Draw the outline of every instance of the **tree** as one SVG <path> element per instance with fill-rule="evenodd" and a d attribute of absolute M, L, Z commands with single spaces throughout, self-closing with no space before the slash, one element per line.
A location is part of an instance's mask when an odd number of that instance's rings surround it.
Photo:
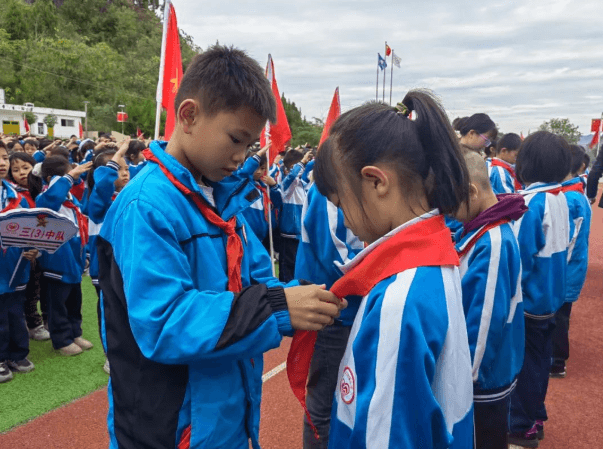
<path fill-rule="evenodd" d="M 37 121 L 38 116 L 31 111 L 28 111 L 24 113 L 24 117 L 28 124 L 31 125 Z"/>
<path fill-rule="evenodd" d="M 582 134 L 578 130 L 578 126 L 573 125 L 568 118 L 560 119 L 562 118 L 554 118 L 549 121 L 545 122 L 540 126 L 539 130 L 543 131 L 547 131 L 560 136 L 564 138 L 571 144 L 577 144 Z"/>
<path fill-rule="evenodd" d="M 322 121 L 315 118 L 313 123 L 308 121 L 302 117 L 300 109 L 296 106 L 295 102 L 289 102 L 283 94 L 281 99 L 291 129 L 292 137 L 290 146 L 295 147 L 307 143 L 312 146 L 317 146 L 321 137 L 323 126 Z"/>

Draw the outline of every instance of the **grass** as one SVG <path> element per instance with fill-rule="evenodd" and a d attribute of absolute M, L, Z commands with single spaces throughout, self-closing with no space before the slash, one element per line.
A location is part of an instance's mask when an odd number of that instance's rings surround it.
<path fill-rule="evenodd" d="M 30 353 L 28 357 L 35 365 L 35 370 L 25 374 L 15 373 L 13 380 L 0 386 L 1 405 L 0 410 L 0 432 L 4 432 L 15 426 L 28 421 L 58 407 L 90 393 L 106 385 L 109 377 L 102 369 L 105 359 L 98 330 L 96 306 L 97 296 L 89 277 L 84 277 L 82 283 L 83 303 L 82 307 L 83 323 L 83 337 L 94 343 L 94 348 L 77 356 L 71 357 L 62 356 L 52 348 L 50 340 L 41 342 L 30 340 Z"/>

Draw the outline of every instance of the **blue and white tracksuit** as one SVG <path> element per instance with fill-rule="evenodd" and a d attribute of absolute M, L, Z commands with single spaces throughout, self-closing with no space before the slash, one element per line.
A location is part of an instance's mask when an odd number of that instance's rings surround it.
<path fill-rule="evenodd" d="M 336 391 L 331 422 L 329 447 L 338 448 L 471 448 L 473 443 L 473 429 L 471 363 L 462 304 L 461 284 L 458 269 L 453 266 L 435 266 L 409 269 L 381 281 L 362 299 L 339 370 L 340 387 Z M 420 218 L 399 226 L 393 233 L 417 223 Z M 358 255 L 372 250 L 375 243 Z"/>
<path fill-rule="evenodd" d="M 302 210 L 306 194 L 305 188 L 306 184 L 302 179 L 305 170 L 305 166 L 301 162 L 294 165 L 287 176 L 283 180 L 281 186 L 282 204 L 282 211 L 280 215 L 279 225 L 281 233 L 284 237 L 300 239 L 301 231 Z"/>
<path fill-rule="evenodd" d="M 568 248 L 568 258 L 565 302 L 575 302 L 579 296 L 585 281 L 588 263 L 588 253 L 591 218 L 592 212 L 590 204 L 585 195 L 577 191 L 568 191 L 564 193 L 567 201 L 570 221 L 570 240 Z M 565 186 L 582 183 L 581 177 L 576 177 L 563 183 L 562 186 Z"/>
<path fill-rule="evenodd" d="M 282 336 L 292 333 L 283 287 L 271 274 L 269 256 L 255 235 L 249 231 L 241 212 L 257 199 L 257 191 L 247 178 L 232 176 L 211 185 L 213 195 L 200 188 L 189 171 L 164 150 L 168 142 L 153 142 L 150 149 L 178 181 L 211 204 L 213 196 L 216 213 L 227 221 L 236 216 L 236 231 L 242 241 L 244 252 L 241 265 L 243 290 L 239 293 L 227 291 L 228 277 L 225 233 L 206 219 L 192 201 L 178 190 L 155 163 L 151 163 L 123 189 L 107 213 L 97 244 L 99 251 L 99 282 L 102 289 L 103 339 L 111 369 L 108 424 L 111 448 L 174 447 L 180 440 L 184 429 L 192 423 L 191 448 L 218 449 L 248 449 L 250 438 L 254 448 L 258 448 L 261 386 L 264 352 L 279 346 Z"/>
<path fill-rule="evenodd" d="M 515 181 L 513 177 L 504 167 L 498 166 L 494 166 L 490 164 L 489 169 L 489 177 L 492 188 L 495 194 L 515 193 Z M 508 165 L 512 168 L 513 166 L 502 160 L 497 158 L 499 163 L 503 163 Z"/>
<path fill-rule="evenodd" d="M 463 294 L 463 303 L 473 367 L 474 396 L 476 402 L 486 402 L 494 398 L 499 399 L 511 392 L 516 377 L 520 371 L 523 363 L 525 341 L 523 307 L 521 285 L 521 261 L 517 240 L 510 225 L 506 223 L 487 231 L 461 259 L 460 271 Z M 470 232 L 457 243 L 457 251 L 461 251 L 476 238 L 481 228 Z M 488 390 L 497 394 L 487 394 Z"/>
<path fill-rule="evenodd" d="M 147 164 L 148 163 L 145 159 L 137 164 L 132 164 L 131 162 L 127 162 L 130 175 L 130 179 L 134 178 Z"/>

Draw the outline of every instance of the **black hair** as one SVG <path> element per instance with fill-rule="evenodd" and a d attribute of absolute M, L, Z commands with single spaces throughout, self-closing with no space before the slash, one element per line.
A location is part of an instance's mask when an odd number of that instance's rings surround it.
<path fill-rule="evenodd" d="M 574 176 L 576 176 L 580 170 L 580 169 L 584 163 L 584 154 L 586 154 L 584 148 L 578 145 L 570 145 L 571 160 L 571 164 L 570 173 Z"/>
<path fill-rule="evenodd" d="M 90 140 L 87 141 L 81 145 L 80 151 L 83 157 L 89 150 L 96 148 L 95 147 L 96 145 L 94 141 Z"/>
<path fill-rule="evenodd" d="M 27 145 L 28 144 L 34 146 L 37 150 L 39 147 L 39 143 L 37 140 L 33 139 L 26 139 L 23 144 L 23 146 Z"/>
<path fill-rule="evenodd" d="M 496 139 L 498 132 L 496 125 L 486 113 L 476 113 L 469 117 L 460 118 L 457 123 L 455 129 L 460 132 L 461 136 L 465 136 L 472 130 L 473 130 L 481 134 L 491 132 L 491 140 Z"/>
<path fill-rule="evenodd" d="M 61 156 L 52 155 L 45 158 L 42 163 L 41 172 L 43 180 L 47 180 L 55 176 L 63 176 L 69 172 L 71 168 L 71 166 L 68 160 Z"/>
<path fill-rule="evenodd" d="M 19 141 L 20 140 L 12 140 L 8 142 L 6 147 L 9 152 L 10 152 L 13 150 L 14 146 L 18 144 L 21 145 Z"/>
<path fill-rule="evenodd" d="M 141 151 L 145 150 L 147 147 L 145 143 L 141 141 L 137 140 L 131 140 L 129 143 L 128 149 L 125 154 L 126 158 L 130 160 L 134 159 L 138 157 Z"/>
<path fill-rule="evenodd" d="M 200 100 L 203 111 L 211 117 L 221 111 L 234 111 L 243 106 L 251 107 L 258 115 L 276 123 L 276 104 L 270 84 L 259 64 L 243 51 L 232 47 L 214 45 L 204 52 L 196 56 L 189 65 L 183 77 L 175 99 L 175 108 L 176 114 L 182 102 L 187 99 L 192 98 Z"/>
<path fill-rule="evenodd" d="M 588 153 L 584 151 L 583 162 L 585 164 L 585 168 L 589 168 L 590 164 L 590 157 Z"/>
<path fill-rule="evenodd" d="M 496 154 L 499 154 L 502 150 L 504 148 L 510 151 L 520 150 L 519 149 L 522 143 L 520 136 L 515 133 L 507 133 L 497 142 L 496 149 Z"/>
<path fill-rule="evenodd" d="M 11 165 L 13 161 L 17 159 L 30 164 L 32 167 L 32 169 L 28 175 L 28 189 L 32 198 L 34 199 L 42 192 L 43 184 L 41 178 L 37 176 L 33 173 L 33 167 L 38 163 L 33 157 L 28 154 L 24 152 L 16 152 L 11 155 L 9 160 Z M 13 183 L 17 184 L 17 182 L 14 178 L 12 174 L 12 170 L 9 170 L 9 178 Z"/>
<path fill-rule="evenodd" d="M 529 135 L 523 142 L 518 153 L 516 164 L 516 173 L 519 181 L 523 184 L 531 184 L 536 182 L 553 183 L 558 183 L 562 182 L 569 172 L 571 161 L 570 147 L 567 141 L 562 137 L 546 131 L 539 131 Z"/>
<path fill-rule="evenodd" d="M 54 141 L 44 138 L 40 140 L 39 144 L 39 148 L 43 148 L 42 149 L 52 144 L 53 142 Z"/>
<path fill-rule="evenodd" d="M 70 151 L 64 146 L 57 146 L 55 147 L 50 149 L 49 151 L 50 155 L 63 157 L 67 160 L 69 160 Z"/>
<path fill-rule="evenodd" d="M 109 160 L 111 160 L 116 151 L 111 149 L 107 149 L 102 151 L 95 155 L 93 159 L 93 163 L 92 167 L 88 173 L 86 179 L 88 190 L 88 197 L 91 194 L 95 184 L 94 175 L 95 170 L 99 167 L 105 166 Z"/>
<path fill-rule="evenodd" d="M 492 157 L 496 155 L 497 141 L 492 141 L 490 146 L 484 148 L 484 153 L 486 156 L 487 157 Z"/>
<path fill-rule="evenodd" d="M 342 186 L 343 173 L 347 173 L 347 177 L 358 178 L 363 167 L 380 163 L 387 163 L 393 165 L 404 185 L 421 187 L 426 194 L 431 208 L 439 208 L 443 214 L 454 214 L 463 202 L 469 203 L 469 174 L 455 133 L 443 108 L 430 91 L 423 90 L 412 90 L 407 93 L 402 103 L 415 117 L 414 121 L 386 104 L 371 102 L 347 112 L 336 121 L 330 131 L 330 143 L 319 148 L 314 169 L 317 188 L 325 196 L 337 193 Z M 359 202 L 361 197 L 360 183 L 350 180 L 349 184 Z"/>
<path fill-rule="evenodd" d="M 6 150 L 8 154 L 8 149 L 5 143 L 3 142 L 5 141 L 0 140 L 0 148 L 2 148 Z"/>
<path fill-rule="evenodd" d="M 299 162 L 303 159 L 304 155 L 301 150 L 293 149 L 289 149 L 285 154 L 283 158 L 283 163 L 286 168 L 289 169 L 294 165 Z"/>

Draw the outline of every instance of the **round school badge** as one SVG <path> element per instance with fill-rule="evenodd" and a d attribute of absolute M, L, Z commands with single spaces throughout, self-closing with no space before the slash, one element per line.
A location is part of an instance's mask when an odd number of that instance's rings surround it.
<path fill-rule="evenodd" d="M 346 366 L 344 369 L 340 383 L 340 392 L 342 400 L 347 404 L 351 404 L 355 398 L 355 379 L 354 374 L 350 368 Z"/>

